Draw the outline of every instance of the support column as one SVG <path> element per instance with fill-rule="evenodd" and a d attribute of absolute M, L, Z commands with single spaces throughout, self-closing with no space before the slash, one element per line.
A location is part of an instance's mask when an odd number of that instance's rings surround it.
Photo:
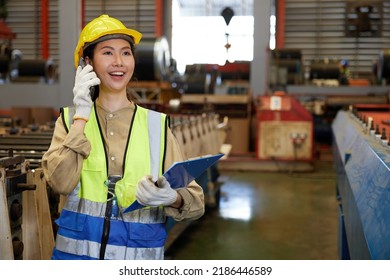
<path fill-rule="evenodd" d="M 272 0 L 265 0 L 261 1 L 253 1 L 254 23 L 254 53 L 253 60 L 251 64 L 250 77 L 250 83 L 252 91 L 254 97 L 258 95 L 263 95 L 267 92 L 268 88 L 267 82 L 268 78 L 267 75 L 269 67 L 268 54 L 270 35 L 270 20 Z"/>
<path fill-rule="evenodd" d="M 79 35 L 81 31 L 81 1 L 77 0 L 59 0 L 59 57 L 59 85 L 60 83 L 59 92 L 59 107 L 72 105 L 73 95 L 72 90 L 73 88 L 75 71 L 73 55 L 77 44 Z"/>

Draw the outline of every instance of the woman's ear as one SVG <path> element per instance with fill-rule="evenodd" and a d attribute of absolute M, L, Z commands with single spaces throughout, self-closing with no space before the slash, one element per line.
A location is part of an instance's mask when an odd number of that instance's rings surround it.
<path fill-rule="evenodd" d="M 87 56 L 86 55 L 85 60 L 86 64 L 88 64 L 92 65 L 92 60 Z"/>

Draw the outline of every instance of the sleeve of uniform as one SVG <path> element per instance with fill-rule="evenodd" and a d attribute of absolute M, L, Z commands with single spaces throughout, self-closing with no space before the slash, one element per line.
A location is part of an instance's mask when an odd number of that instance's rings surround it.
<path fill-rule="evenodd" d="M 175 221 L 194 220 L 199 218 L 203 215 L 205 211 L 204 196 L 203 189 L 193 180 L 189 185 L 182 188 L 178 189 L 179 194 L 183 197 L 183 203 L 181 208 L 165 207 L 165 214 L 172 217 Z M 165 170 L 171 166 L 175 162 L 184 160 L 182 149 L 179 145 L 176 139 L 172 133 L 170 129 L 168 129 L 167 134 L 167 145 L 165 163 Z"/>
<path fill-rule="evenodd" d="M 52 140 L 50 147 L 44 154 L 42 158 L 42 166 L 45 177 L 50 187 L 56 192 L 65 195 L 70 193 L 74 189 L 78 182 L 80 177 L 82 167 L 83 159 L 87 158 L 90 152 L 91 147 L 89 142 L 82 131 L 71 128 L 67 134 L 61 117 L 59 117 L 56 122 Z"/>

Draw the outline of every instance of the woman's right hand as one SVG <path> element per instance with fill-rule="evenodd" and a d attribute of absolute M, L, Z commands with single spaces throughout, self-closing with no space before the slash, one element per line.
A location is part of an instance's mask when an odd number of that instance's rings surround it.
<path fill-rule="evenodd" d="M 83 69 L 80 65 L 77 69 L 75 79 L 75 84 L 73 90 L 74 97 L 73 102 L 76 108 L 74 119 L 80 118 L 88 121 L 92 106 L 92 99 L 90 93 L 90 88 L 96 85 L 100 85 L 100 79 L 98 78 L 91 65 L 87 64 Z"/>

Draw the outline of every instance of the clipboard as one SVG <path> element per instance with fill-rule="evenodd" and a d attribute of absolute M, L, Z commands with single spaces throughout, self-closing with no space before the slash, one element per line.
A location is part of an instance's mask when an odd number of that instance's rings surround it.
<path fill-rule="evenodd" d="M 218 154 L 216 155 L 212 155 L 183 161 L 174 163 L 163 175 L 167 180 L 170 184 L 173 189 L 177 189 L 177 188 L 186 186 L 192 181 L 197 178 L 205 171 L 211 166 L 219 160 L 224 154 Z"/>
<path fill-rule="evenodd" d="M 167 180 L 170 184 L 173 189 L 187 186 L 190 182 L 197 178 L 211 166 L 217 162 L 225 154 L 221 153 L 222 154 L 211 155 L 183 161 L 179 162 L 175 162 L 163 175 Z M 125 213 L 136 210 L 145 206 L 136 201 L 129 206 L 129 207 L 125 209 L 123 213 Z"/>

